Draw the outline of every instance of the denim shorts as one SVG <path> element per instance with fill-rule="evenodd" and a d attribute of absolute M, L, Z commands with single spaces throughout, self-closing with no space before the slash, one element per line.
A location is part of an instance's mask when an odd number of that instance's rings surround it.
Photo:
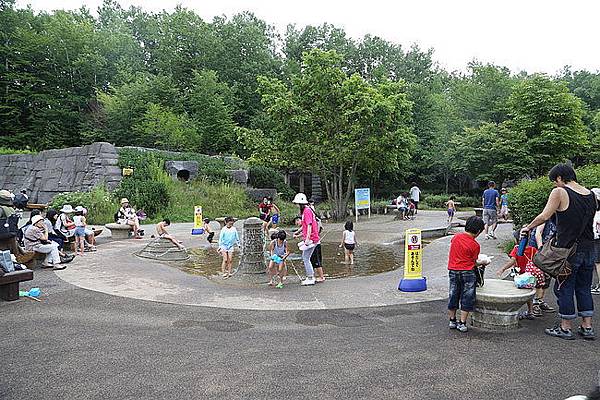
<path fill-rule="evenodd" d="M 86 230 L 84 226 L 77 226 L 75 229 L 74 235 L 77 237 L 85 237 L 86 235 Z"/>
<path fill-rule="evenodd" d="M 449 296 L 448 309 L 451 310 L 461 309 L 463 311 L 473 311 L 474 307 L 476 292 L 476 279 L 475 272 L 471 270 L 458 271 L 454 270 L 449 270 Z"/>

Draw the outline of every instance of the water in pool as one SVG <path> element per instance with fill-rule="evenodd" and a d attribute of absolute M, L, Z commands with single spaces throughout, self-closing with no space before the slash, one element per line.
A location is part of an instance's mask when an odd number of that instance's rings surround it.
<path fill-rule="evenodd" d="M 322 243 L 322 250 L 323 266 L 325 275 L 331 278 L 337 278 L 353 276 L 362 276 L 394 270 L 403 265 L 404 251 L 404 245 L 399 243 L 387 245 L 362 244 L 357 247 L 354 253 L 354 265 L 348 265 L 344 263 L 344 250 L 339 248 L 337 243 Z M 190 250 L 191 259 L 183 265 L 183 270 L 189 273 L 206 276 L 217 275 L 221 270 L 221 257 L 218 253 L 215 245 L 215 247 L 194 249 Z M 295 275 L 294 266 L 300 275 L 304 275 L 304 269 L 300 252 L 297 246 L 297 241 L 287 241 L 292 254 L 287 259 L 288 274 Z M 239 261 L 239 252 L 235 252 L 233 262 L 234 270 L 237 266 Z"/>

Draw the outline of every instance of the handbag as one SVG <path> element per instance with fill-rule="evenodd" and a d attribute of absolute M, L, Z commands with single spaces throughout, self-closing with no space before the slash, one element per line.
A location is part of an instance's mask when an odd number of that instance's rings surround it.
<path fill-rule="evenodd" d="M 561 284 L 571 275 L 572 271 L 571 266 L 567 260 L 575 253 L 577 247 L 577 243 L 574 243 L 571 247 L 565 248 L 556 247 L 553 244 L 555 237 L 551 237 L 538 253 L 534 254 L 533 261 L 536 266 L 545 273 L 556 279 Z"/>
<path fill-rule="evenodd" d="M 4 240 L 13 238 L 17 236 L 18 228 L 19 215 L 15 213 L 11 213 L 10 208 L 2 206 L 1 208 L 3 216 L 0 219 L 0 240 Z"/>

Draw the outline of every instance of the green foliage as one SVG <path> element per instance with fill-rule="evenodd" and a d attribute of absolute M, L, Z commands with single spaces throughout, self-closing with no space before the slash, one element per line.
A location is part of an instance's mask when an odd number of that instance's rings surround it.
<path fill-rule="evenodd" d="M 579 168 L 576 171 L 578 184 L 579 183 L 589 188 L 600 188 L 600 164 L 595 164 Z"/>
<path fill-rule="evenodd" d="M 49 207 L 58 210 L 65 204 L 69 204 L 75 207 L 80 205 L 88 209 L 87 222 L 93 225 L 102 225 L 108 223 L 114 222 L 114 215 L 117 211 L 119 207 L 118 201 L 110 194 L 106 188 L 102 186 L 98 186 L 89 192 L 70 192 L 62 193 L 54 197 Z"/>
<path fill-rule="evenodd" d="M 509 205 L 515 226 L 518 227 L 528 223 L 532 220 L 543 210 L 553 186 L 547 177 L 543 176 L 537 179 L 521 181 L 518 185 L 512 188 L 509 192 Z"/>
<path fill-rule="evenodd" d="M 282 198 L 289 200 L 292 198 L 295 193 L 284 181 L 284 176 L 278 171 L 270 167 L 258 165 L 251 165 L 249 171 L 249 185 L 256 188 L 275 188 L 280 193 Z"/>
<path fill-rule="evenodd" d="M 454 201 L 460 203 L 459 208 L 481 207 L 481 198 L 473 196 L 464 196 L 453 194 L 445 195 L 423 194 L 423 203 L 432 208 L 446 208 L 450 196 L 454 196 Z"/>
<path fill-rule="evenodd" d="M 31 150 L 25 149 L 14 149 L 2 147 L 0 147 L 0 155 L 22 154 L 35 154 L 35 152 Z"/>
<path fill-rule="evenodd" d="M 139 136 L 152 138 L 153 142 L 150 146 L 166 150 L 178 151 L 189 150 L 197 150 L 200 148 L 201 138 L 194 125 L 186 114 L 176 114 L 167 108 L 156 104 L 151 103 L 140 122 L 132 127 L 132 131 Z"/>

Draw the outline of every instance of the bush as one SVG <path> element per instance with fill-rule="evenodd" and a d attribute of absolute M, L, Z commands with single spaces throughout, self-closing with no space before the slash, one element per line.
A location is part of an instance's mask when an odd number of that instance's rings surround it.
<path fill-rule="evenodd" d="M 455 197 L 455 201 L 460 203 L 459 208 L 472 207 L 481 207 L 481 198 L 474 196 L 464 196 L 453 194 L 432 195 L 424 194 L 422 200 L 425 205 L 431 208 L 446 208 L 446 204 L 451 195 Z"/>
<path fill-rule="evenodd" d="M 12 149 L 10 148 L 0 147 L 0 155 L 22 154 L 35 154 L 35 152 L 30 150 L 25 149 L 23 150 Z"/>
<path fill-rule="evenodd" d="M 542 211 L 546 204 L 549 194 L 553 187 L 547 176 L 543 176 L 534 180 L 524 180 L 509 191 L 509 205 L 515 226 L 521 226 L 530 222 Z M 580 168 L 576 170 L 579 183 L 589 188 L 600 186 L 600 164 L 596 164 Z"/>
<path fill-rule="evenodd" d="M 292 198 L 295 194 L 291 187 L 285 183 L 284 176 L 278 171 L 270 167 L 258 165 L 250 166 L 249 173 L 249 185 L 255 188 L 275 188 L 280 193 L 282 198 L 288 200 Z"/>
<path fill-rule="evenodd" d="M 67 192 L 55 196 L 49 207 L 59 210 L 64 204 L 69 204 L 75 207 L 80 205 L 88 209 L 88 213 L 87 220 L 89 224 L 101 225 L 114 221 L 114 215 L 117 211 L 119 207 L 118 203 L 111 195 L 105 187 L 99 186 L 88 192 Z"/>

